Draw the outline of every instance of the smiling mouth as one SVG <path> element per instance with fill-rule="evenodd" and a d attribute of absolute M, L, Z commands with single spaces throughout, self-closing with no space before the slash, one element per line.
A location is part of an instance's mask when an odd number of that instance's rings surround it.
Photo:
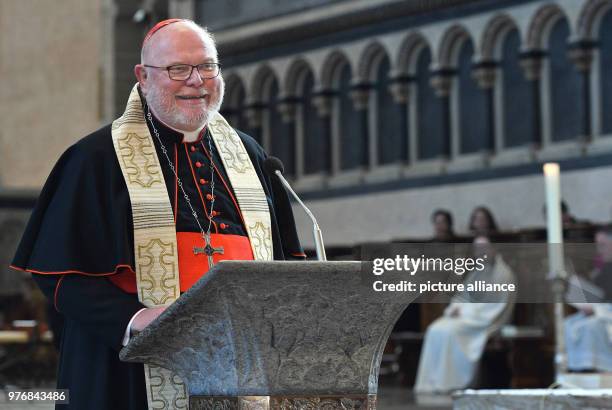
<path fill-rule="evenodd" d="M 198 100 L 203 99 L 209 95 L 207 94 L 203 94 L 205 95 L 189 96 L 176 96 L 177 99 L 186 100 Z"/>

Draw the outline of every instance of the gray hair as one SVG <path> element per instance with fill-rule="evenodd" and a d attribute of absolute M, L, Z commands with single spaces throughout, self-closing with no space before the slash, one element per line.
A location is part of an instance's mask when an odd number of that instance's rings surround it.
<path fill-rule="evenodd" d="M 194 21 L 189 19 L 182 19 L 175 23 L 183 23 L 187 25 L 193 29 L 201 35 L 205 42 L 209 42 L 213 46 L 214 54 L 216 60 L 218 59 L 218 55 L 216 46 L 216 42 L 213 35 L 207 28 L 200 25 Z M 152 44 L 152 39 L 156 33 L 153 33 L 153 35 L 144 41 L 142 45 L 140 59 L 141 57 L 141 64 L 145 64 L 144 57 L 147 52 Z M 164 30 L 163 26 L 160 30 Z"/>

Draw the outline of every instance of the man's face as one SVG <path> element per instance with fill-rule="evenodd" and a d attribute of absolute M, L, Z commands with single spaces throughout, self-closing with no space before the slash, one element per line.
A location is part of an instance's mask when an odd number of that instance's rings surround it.
<path fill-rule="evenodd" d="M 135 71 L 148 104 L 152 111 L 162 122 L 176 129 L 187 131 L 194 131 L 199 129 L 207 123 L 213 113 L 219 110 L 223 99 L 224 89 L 224 83 L 221 75 L 211 79 L 202 79 L 195 68 L 188 79 L 180 81 L 170 79 L 166 69 L 146 68 L 138 65 Z M 148 40 L 150 43 L 143 56 L 143 64 L 164 67 L 179 64 L 197 65 L 208 62 L 217 62 L 216 50 L 210 40 L 192 27 L 184 23 L 178 22 L 163 28 Z"/>

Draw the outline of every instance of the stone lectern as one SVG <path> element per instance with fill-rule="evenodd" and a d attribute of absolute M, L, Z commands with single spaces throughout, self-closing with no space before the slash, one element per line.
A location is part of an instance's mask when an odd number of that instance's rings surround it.
<path fill-rule="evenodd" d="M 120 354 L 122 360 L 160 366 L 175 372 L 186 383 L 190 409 L 375 409 L 378 373 L 384 346 L 395 322 L 410 300 L 410 294 L 401 292 L 373 292 L 371 285 L 360 274 L 361 262 L 248 262 L 226 261 L 218 264 L 142 332 L 133 338 Z"/>

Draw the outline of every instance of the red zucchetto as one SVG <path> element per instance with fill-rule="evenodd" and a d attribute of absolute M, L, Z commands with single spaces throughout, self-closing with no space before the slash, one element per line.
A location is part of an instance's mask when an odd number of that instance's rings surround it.
<path fill-rule="evenodd" d="M 183 21 L 187 21 L 188 20 L 177 18 L 173 18 L 171 19 L 167 19 L 159 22 L 149 30 L 149 31 L 146 35 L 143 41 L 143 46 L 149 39 L 149 38 L 153 36 L 157 31 L 166 26 L 174 23 Z"/>

